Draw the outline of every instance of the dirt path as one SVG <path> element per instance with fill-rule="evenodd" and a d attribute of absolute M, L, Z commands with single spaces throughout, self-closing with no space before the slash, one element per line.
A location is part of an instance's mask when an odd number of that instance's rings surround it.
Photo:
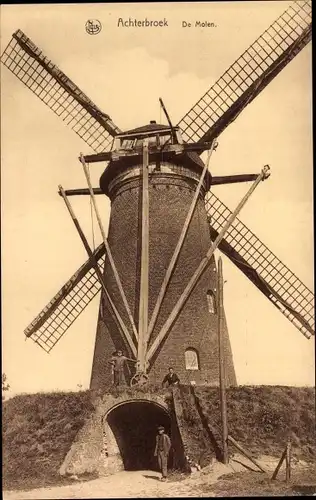
<path fill-rule="evenodd" d="M 132 497 L 137 498 L 153 497 L 157 498 L 170 497 L 196 496 L 196 486 L 200 478 L 193 475 L 181 481 L 177 481 L 163 482 L 159 481 L 159 473 L 152 471 L 123 471 L 107 477 L 85 482 L 75 482 L 71 485 L 56 487 L 42 488 L 29 491 L 3 491 L 3 500 L 50 499 L 54 499 L 99 498 L 128 498 Z"/>
<path fill-rule="evenodd" d="M 74 481 L 71 485 L 41 488 L 28 491 L 3 491 L 3 500 L 45 500 L 89 498 L 103 499 L 112 498 L 153 498 L 176 497 L 207 497 L 222 496 L 221 490 L 216 495 L 212 490 L 220 477 L 229 474 L 231 478 L 230 484 L 226 485 L 230 493 L 238 491 L 244 492 L 247 485 L 247 497 L 249 492 L 254 492 L 264 490 L 271 491 L 268 479 L 274 470 L 279 458 L 264 456 L 258 460 L 268 473 L 267 477 L 255 472 L 253 477 L 250 472 L 252 463 L 240 455 L 235 455 L 226 466 L 216 461 L 208 468 L 200 472 L 185 476 L 183 480 L 178 480 L 171 475 L 167 482 L 159 482 L 160 474 L 153 471 L 124 471 L 105 477 L 89 481 Z M 239 476 L 235 485 L 231 482 L 234 478 L 234 473 L 245 472 L 245 485 Z M 306 470 L 307 464 L 302 462 L 297 472 Z M 281 481 L 274 484 L 275 490 L 285 482 Z M 314 478 L 315 474 L 308 473 L 307 479 Z M 230 494 L 224 494 L 223 496 L 233 496 Z M 296 474 L 296 468 L 292 471 Z M 283 494 L 281 489 L 279 495 Z"/>

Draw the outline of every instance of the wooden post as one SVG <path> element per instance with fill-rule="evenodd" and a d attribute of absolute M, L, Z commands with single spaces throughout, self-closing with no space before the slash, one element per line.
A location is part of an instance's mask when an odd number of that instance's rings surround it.
<path fill-rule="evenodd" d="M 141 265 L 140 288 L 139 315 L 138 342 L 138 348 L 137 361 L 138 359 L 137 371 L 144 373 L 146 373 L 146 358 L 148 338 L 148 305 L 149 283 L 149 205 L 148 180 L 149 174 L 148 169 L 149 165 L 148 148 L 148 140 L 144 139 L 143 146 L 143 157 L 142 180 L 142 213 L 141 254 Z"/>
<path fill-rule="evenodd" d="M 132 314 L 128 303 L 126 298 L 122 284 L 117 270 L 115 264 L 105 233 L 101 219 L 98 209 L 90 179 L 90 176 L 83 156 L 81 152 L 80 158 L 86 178 L 92 202 L 96 216 L 105 247 L 107 256 L 115 278 L 117 285 L 125 307 L 128 316 L 136 339 L 138 338 L 138 334 Z"/>
<path fill-rule="evenodd" d="M 251 187 L 227 220 L 217 237 L 210 247 L 206 255 L 202 260 L 187 285 L 160 331 L 153 342 L 148 351 L 148 361 L 150 361 L 163 340 L 165 338 L 174 322 L 182 310 L 185 303 L 189 297 L 203 273 L 209 265 L 214 252 L 224 237 L 227 231 L 233 223 L 236 218 L 243 207 L 260 182 L 269 176 L 269 167 L 265 166 Z"/>
<path fill-rule="evenodd" d="M 179 256 L 181 250 L 183 246 L 188 229 L 193 216 L 200 192 L 206 173 L 208 169 L 211 156 L 214 149 L 214 145 L 216 144 L 216 140 L 214 139 L 208 154 L 208 157 L 201 175 L 192 200 L 189 210 L 176 246 L 168 267 L 160 290 L 157 299 L 152 315 L 149 326 L 148 333 L 149 338 L 155 326 L 156 322 L 164 297 Z"/>
<path fill-rule="evenodd" d="M 286 448 L 286 482 L 289 482 L 291 478 L 291 442 L 292 441 L 288 440 Z"/>
<path fill-rule="evenodd" d="M 243 448 L 229 435 L 228 436 L 228 441 L 232 443 L 236 448 L 239 451 L 244 455 L 252 462 L 263 472 L 265 473 L 266 471 L 250 454 L 249 452 L 248 452 Z"/>
<path fill-rule="evenodd" d="M 218 260 L 218 288 L 217 292 L 218 300 L 218 312 L 217 310 L 218 318 L 218 340 L 219 362 L 219 373 L 220 395 L 221 410 L 222 430 L 223 463 L 226 464 L 228 463 L 228 447 L 227 440 L 228 436 L 227 413 L 226 388 L 225 364 L 222 339 L 223 339 L 224 308 L 223 305 L 223 278 L 222 261 L 221 256 Z"/>
<path fill-rule="evenodd" d="M 172 124 L 171 120 L 166 109 L 162 100 L 162 98 L 159 98 L 159 101 L 164 112 L 168 122 L 169 126 L 171 129 L 174 134 L 174 128 Z"/>
<path fill-rule="evenodd" d="M 286 456 L 287 450 L 287 448 L 285 448 L 283 452 L 275 470 L 271 478 L 273 480 L 275 480 L 280 469 Z"/>
<path fill-rule="evenodd" d="M 134 356 L 136 357 L 136 347 L 125 324 L 122 319 L 113 301 L 110 296 L 105 284 L 101 271 L 99 267 L 87 240 L 77 219 L 69 201 L 64 190 L 60 184 L 59 187 L 59 193 L 63 198 L 67 208 L 77 230 L 88 255 L 92 259 L 94 268 L 107 298 L 108 299 L 114 313 L 116 319 L 123 332 L 128 343 Z"/>

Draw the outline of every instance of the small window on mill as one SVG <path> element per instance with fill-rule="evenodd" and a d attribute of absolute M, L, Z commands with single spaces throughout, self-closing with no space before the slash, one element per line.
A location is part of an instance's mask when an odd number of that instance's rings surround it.
<path fill-rule="evenodd" d="M 208 290 L 207 293 L 207 298 L 208 308 L 210 313 L 215 314 L 216 312 L 216 299 L 215 294 L 213 290 Z"/>
<path fill-rule="evenodd" d="M 199 359 L 197 350 L 192 348 L 188 348 L 185 352 L 185 366 L 186 370 L 199 370 L 200 368 Z"/>

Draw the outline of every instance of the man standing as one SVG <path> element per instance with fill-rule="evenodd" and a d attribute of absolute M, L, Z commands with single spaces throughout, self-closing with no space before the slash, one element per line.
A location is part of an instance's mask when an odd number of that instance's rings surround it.
<path fill-rule="evenodd" d="M 154 456 L 157 456 L 158 460 L 159 469 L 161 470 L 162 474 L 161 480 L 166 482 L 167 478 L 167 472 L 168 458 L 171 446 L 171 441 L 168 435 L 164 432 L 165 430 L 163 426 L 158 426 L 158 434 L 156 437 L 156 444 Z"/>
<path fill-rule="evenodd" d="M 111 366 L 112 364 L 114 385 L 117 386 L 121 386 L 125 384 L 124 368 L 127 366 L 127 361 L 131 361 L 135 363 L 136 363 L 136 360 L 134 360 L 123 355 L 121 350 L 118 350 L 115 355 L 113 355 L 110 361 Z"/>
<path fill-rule="evenodd" d="M 168 373 L 164 378 L 162 382 L 162 386 L 164 387 L 165 383 L 168 383 L 168 386 L 173 385 L 178 385 L 180 381 L 179 378 L 175 372 L 174 372 L 172 367 L 169 367 L 169 369 Z"/>

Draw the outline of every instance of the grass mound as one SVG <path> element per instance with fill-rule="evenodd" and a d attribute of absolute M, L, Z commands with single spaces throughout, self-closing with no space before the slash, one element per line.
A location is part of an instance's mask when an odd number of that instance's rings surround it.
<path fill-rule="evenodd" d="M 312 462 L 316 457 L 315 422 L 315 389 L 307 387 L 261 386 L 241 386 L 228 388 L 227 393 L 228 431 L 240 444 L 244 446 L 256 456 L 264 454 L 277 456 L 281 454 L 286 444 L 288 436 L 292 441 L 294 456 L 299 459 Z M 210 426 L 220 443 L 221 422 L 219 392 L 218 388 L 196 387 L 195 392 L 203 412 Z"/>
<path fill-rule="evenodd" d="M 27 489 L 64 483 L 70 481 L 60 477 L 58 471 L 77 433 L 94 410 L 93 400 L 97 403 L 98 398 L 90 391 L 85 392 L 38 394 L 17 396 L 3 403 L 3 485 L 5 489 Z M 242 386 L 227 389 L 227 397 L 229 433 L 255 456 L 268 455 L 280 456 L 285 446 L 287 437 L 292 438 L 294 458 L 309 461 L 315 460 L 316 454 L 315 425 L 315 392 L 313 388 L 302 388 L 271 386 L 259 386 L 251 387 Z M 194 392 L 199 404 L 200 421 L 192 417 L 189 406 L 192 397 L 185 397 L 184 418 L 188 431 L 188 439 L 195 425 L 198 433 L 208 423 L 213 435 L 220 445 L 221 420 L 218 388 L 202 387 L 195 387 Z M 151 393 L 164 393 L 159 386 L 126 389 L 128 395 L 138 392 Z M 170 391 L 165 391 L 166 399 L 170 399 Z M 191 388 L 186 387 L 186 392 L 191 392 Z M 187 442 L 189 447 L 194 444 Z"/>
<path fill-rule="evenodd" d="M 3 486 L 8 489 L 37 487 L 41 484 L 55 484 L 58 479 L 58 471 L 78 431 L 83 425 L 86 419 L 94 409 L 91 402 L 90 391 L 73 393 L 59 393 L 19 395 L 3 403 L 2 433 L 3 441 Z"/>

